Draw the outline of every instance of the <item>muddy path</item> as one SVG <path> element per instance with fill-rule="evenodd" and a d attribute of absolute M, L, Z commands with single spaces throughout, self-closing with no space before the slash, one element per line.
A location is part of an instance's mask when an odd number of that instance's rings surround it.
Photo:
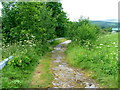
<path fill-rule="evenodd" d="M 52 81 L 53 87 L 54 88 L 99 88 L 98 84 L 96 84 L 94 80 L 90 79 L 89 77 L 85 77 L 85 75 L 81 72 L 74 68 L 69 66 L 65 61 L 65 56 L 64 52 L 66 49 L 67 43 L 68 45 L 71 41 L 72 40 L 68 40 L 64 42 L 59 44 L 59 45 L 56 46 L 52 52 L 52 62 L 51 66 L 52 64 L 51 68 L 54 78 L 53 83 Z"/>

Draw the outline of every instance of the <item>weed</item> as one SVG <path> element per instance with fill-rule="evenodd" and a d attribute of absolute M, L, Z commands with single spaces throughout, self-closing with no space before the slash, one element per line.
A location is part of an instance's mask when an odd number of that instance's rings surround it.
<path fill-rule="evenodd" d="M 68 61 L 71 65 L 84 69 L 92 70 L 94 73 L 94 75 L 90 76 L 93 78 L 100 82 L 100 83 L 106 87 L 113 88 L 117 88 L 118 86 L 118 77 L 117 79 L 118 73 L 118 68 L 117 64 L 118 60 L 118 34 L 106 34 L 108 35 L 103 35 L 99 37 L 92 47 L 86 46 L 80 46 L 74 43 L 74 42 L 69 45 L 71 46 L 68 46 L 68 50 L 66 52 Z"/>

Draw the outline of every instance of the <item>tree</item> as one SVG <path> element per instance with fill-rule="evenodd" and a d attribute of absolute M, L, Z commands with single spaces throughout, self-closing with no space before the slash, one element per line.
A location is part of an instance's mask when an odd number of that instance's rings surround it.
<path fill-rule="evenodd" d="M 69 28 L 66 33 L 67 37 L 73 41 L 79 44 L 83 45 L 89 42 L 90 43 L 94 41 L 94 39 L 95 41 L 98 35 L 98 29 L 97 31 L 98 27 L 92 24 L 91 23 L 88 19 L 79 19 L 79 22 L 69 22 L 68 24 L 68 28 Z"/>
<path fill-rule="evenodd" d="M 4 1 L 3 6 L 3 11 L 2 9 L 3 15 L 3 28 L 4 38 L 7 43 L 11 42 L 11 43 L 15 42 L 19 42 L 19 41 L 28 39 L 33 38 L 30 36 L 35 36 L 35 39 L 40 41 L 44 43 L 49 39 L 53 39 L 55 36 L 55 22 L 56 20 L 51 18 L 53 17 L 50 15 L 53 13 L 50 9 L 49 12 L 45 4 L 46 3 L 40 2 L 12 2 L 6 3 Z"/>
<path fill-rule="evenodd" d="M 52 16 L 52 17 L 56 19 L 56 29 L 55 27 L 56 35 L 59 37 L 65 36 L 64 35 L 66 28 L 65 26 L 68 20 L 65 12 L 63 11 L 62 4 L 58 2 L 47 2 L 46 5 L 49 9 L 50 10 L 52 10 L 53 11 Z"/>

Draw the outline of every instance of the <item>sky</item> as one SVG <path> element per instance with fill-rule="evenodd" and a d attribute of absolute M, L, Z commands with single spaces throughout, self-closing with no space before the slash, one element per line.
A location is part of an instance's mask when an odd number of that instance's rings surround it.
<path fill-rule="evenodd" d="M 70 21 L 76 21 L 81 17 L 79 16 L 89 17 L 90 20 L 99 20 L 114 19 L 118 19 L 118 3 L 120 0 L 62 0 L 62 2 L 61 0 L 63 9 L 67 14 L 67 15 L 70 19 Z"/>
<path fill-rule="evenodd" d="M 61 0 L 62 5 L 63 9 L 67 14 L 67 15 L 71 22 L 72 21 L 76 21 L 82 16 L 87 17 L 85 18 L 89 17 L 90 20 L 99 20 L 114 19 L 118 19 L 118 3 L 120 0 Z M 1 5 L 0 3 L 0 10 L 2 6 Z M 0 17 L 1 15 L 1 9 L 0 11 Z"/>

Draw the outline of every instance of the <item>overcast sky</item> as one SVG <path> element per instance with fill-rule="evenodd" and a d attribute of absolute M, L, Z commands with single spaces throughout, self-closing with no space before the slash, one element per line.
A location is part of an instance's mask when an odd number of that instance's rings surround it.
<path fill-rule="evenodd" d="M 75 21 L 73 20 L 78 20 L 80 17 L 81 16 L 89 17 L 90 20 L 98 20 L 113 19 L 118 19 L 118 3 L 120 0 L 61 0 L 63 9 L 67 14 L 70 19 L 70 20 Z"/>
<path fill-rule="evenodd" d="M 89 17 L 90 20 L 98 20 L 113 19 L 118 19 L 118 3 L 120 0 L 61 0 L 62 5 L 63 9 L 67 14 L 67 15 L 70 19 L 72 21 L 78 20 L 80 17 L 81 16 Z M 1 5 L 0 3 L 0 7 L 1 9 Z M 1 11 L 0 13 L 1 15 Z"/>

